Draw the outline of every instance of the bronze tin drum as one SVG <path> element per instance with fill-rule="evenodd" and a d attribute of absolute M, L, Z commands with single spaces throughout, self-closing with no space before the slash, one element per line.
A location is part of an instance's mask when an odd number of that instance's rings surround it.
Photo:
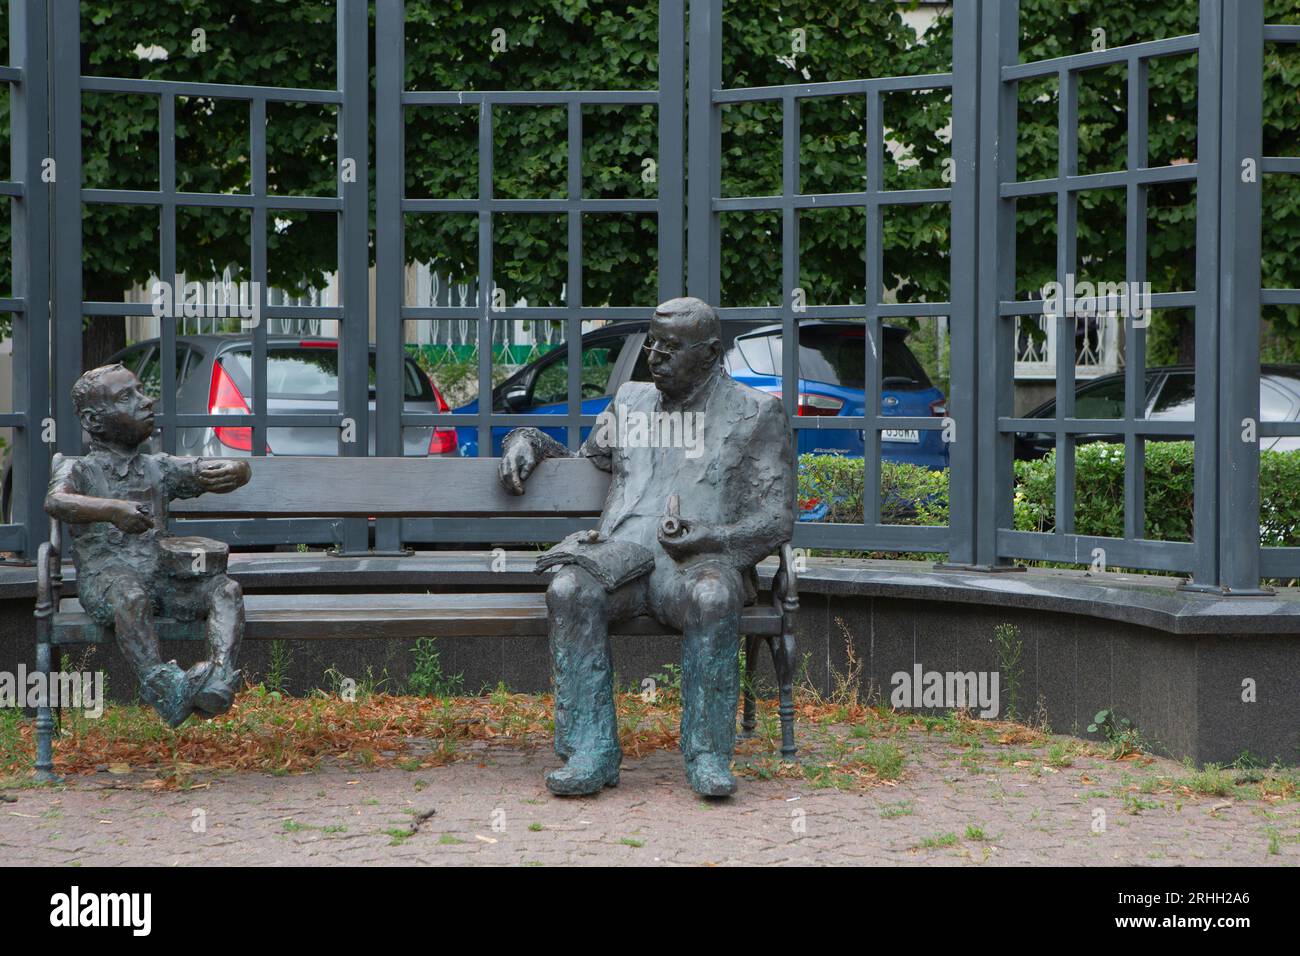
<path fill-rule="evenodd" d="M 186 580 L 198 579 L 226 573 L 230 548 L 224 542 L 196 536 L 160 538 L 158 542 L 161 552 L 161 567 L 165 574 L 173 579 Z"/>

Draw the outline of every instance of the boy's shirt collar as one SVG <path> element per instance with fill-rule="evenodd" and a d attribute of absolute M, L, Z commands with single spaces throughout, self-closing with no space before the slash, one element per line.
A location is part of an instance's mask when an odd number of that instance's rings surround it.
<path fill-rule="evenodd" d="M 99 440 L 92 439 L 90 455 L 102 459 L 112 473 L 120 478 L 124 478 L 139 458 L 139 448 L 126 451 Z"/>

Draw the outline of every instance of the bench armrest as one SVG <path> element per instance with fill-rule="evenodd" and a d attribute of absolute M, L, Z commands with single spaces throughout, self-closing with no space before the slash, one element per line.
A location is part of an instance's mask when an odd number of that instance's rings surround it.
<path fill-rule="evenodd" d="M 781 546 L 779 553 L 779 565 L 773 580 L 772 588 L 774 605 L 784 613 L 794 613 L 798 608 L 799 603 L 798 598 L 797 575 L 792 545 L 788 542 Z"/>
<path fill-rule="evenodd" d="M 42 617 L 42 608 L 48 613 L 52 602 L 51 579 L 51 544 L 43 541 L 38 548 L 36 567 L 37 579 L 36 617 Z"/>
<path fill-rule="evenodd" d="M 50 526 L 49 541 L 41 543 L 38 548 L 37 563 L 37 607 L 36 616 L 40 619 L 42 608 L 46 608 L 48 613 L 56 612 L 61 590 L 62 580 L 61 524 L 58 519 L 50 518 Z"/>

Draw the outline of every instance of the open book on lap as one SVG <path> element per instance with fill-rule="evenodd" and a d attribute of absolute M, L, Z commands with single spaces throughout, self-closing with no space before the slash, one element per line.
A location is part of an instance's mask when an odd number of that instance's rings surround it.
<path fill-rule="evenodd" d="M 553 567 L 574 564 L 592 574 L 602 585 L 606 592 L 612 592 L 622 585 L 651 572 L 655 565 L 655 556 L 651 550 L 630 540 L 608 539 L 592 542 L 587 539 L 588 531 L 580 531 L 570 535 L 537 558 L 535 571 L 540 573 Z"/>

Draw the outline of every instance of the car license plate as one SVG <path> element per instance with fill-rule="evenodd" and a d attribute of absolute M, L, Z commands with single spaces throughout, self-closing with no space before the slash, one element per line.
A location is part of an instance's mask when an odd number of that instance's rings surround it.
<path fill-rule="evenodd" d="M 908 443 L 919 443 L 919 430 L 911 429 L 883 429 L 881 433 L 881 440 L 885 442 Z"/>

